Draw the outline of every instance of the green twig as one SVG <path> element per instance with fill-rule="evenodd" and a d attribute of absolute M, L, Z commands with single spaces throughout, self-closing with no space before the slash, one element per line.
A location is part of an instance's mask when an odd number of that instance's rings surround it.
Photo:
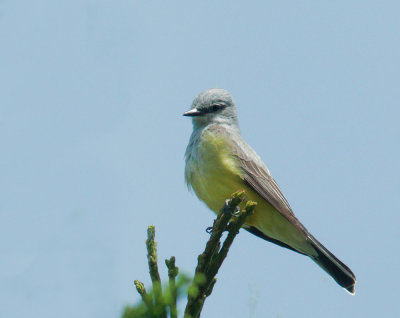
<path fill-rule="evenodd" d="M 177 292 L 176 281 L 175 279 L 178 274 L 179 270 L 179 268 L 175 266 L 175 257 L 173 256 L 168 260 L 167 258 L 165 261 L 166 265 L 168 269 L 169 283 L 169 287 L 171 296 L 170 311 L 171 318 L 177 318 Z"/>
<path fill-rule="evenodd" d="M 222 247 L 218 255 L 214 265 L 210 270 L 210 276 L 215 276 L 217 273 L 222 263 L 226 257 L 230 247 L 235 237 L 238 233 L 240 229 L 243 225 L 247 217 L 251 215 L 256 207 L 257 203 L 249 200 L 246 204 L 245 209 L 238 217 L 229 224 L 229 230 L 228 235 L 224 242 Z"/>
<path fill-rule="evenodd" d="M 134 282 L 136 289 L 142 298 L 147 294 L 146 291 L 146 290 L 143 283 L 137 280 L 134 281 Z"/>
<path fill-rule="evenodd" d="M 215 276 L 227 255 L 230 247 L 241 226 L 243 225 L 247 217 L 253 213 L 256 203 L 251 201 L 247 202 L 245 210 L 237 212 L 236 210 L 240 204 L 244 201 L 245 197 L 244 191 L 240 191 L 233 194 L 231 199 L 227 201 L 221 212 L 217 217 L 213 224 L 212 231 L 210 238 L 203 253 L 198 256 L 198 264 L 196 268 L 194 282 L 189 290 L 188 301 L 185 311 L 185 318 L 198 318 L 204 304 L 205 300 L 211 293 L 214 285 L 216 281 Z M 220 249 L 221 244 L 220 240 L 224 231 L 228 230 L 228 235 Z"/>
<path fill-rule="evenodd" d="M 147 255 L 150 275 L 152 282 L 154 297 L 155 304 L 162 304 L 162 290 L 161 281 L 158 269 L 157 258 L 157 243 L 155 240 L 155 226 L 149 226 L 147 232 L 147 236 L 146 245 L 148 254 Z M 160 317 L 167 317 L 166 312 L 162 312 Z"/>
<path fill-rule="evenodd" d="M 150 276 L 153 283 L 159 283 L 161 282 L 160 277 L 158 270 L 157 257 L 157 243 L 155 240 L 155 227 L 153 226 L 149 226 L 147 232 L 147 236 L 146 245 L 148 254 L 147 255 L 149 267 Z"/>
<path fill-rule="evenodd" d="M 138 280 L 135 280 L 134 283 L 137 291 L 140 295 L 141 296 L 144 303 L 149 309 L 153 307 L 152 296 L 146 292 L 146 290 L 143 283 Z"/>

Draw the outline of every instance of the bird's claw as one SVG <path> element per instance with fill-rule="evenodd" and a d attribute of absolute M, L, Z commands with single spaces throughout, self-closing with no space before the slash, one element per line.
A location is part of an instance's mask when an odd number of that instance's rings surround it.
<path fill-rule="evenodd" d="M 235 211 L 233 211 L 232 210 L 231 215 L 235 217 L 239 216 L 239 215 L 241 212 L 241 210 L 239 206 L 236 206 Z"/>
<path fill-rule="evenodd" d="M 236 206 L 235 210 L 229 213 L 231 214 L 231 215 L 235 217 L 239 216 L 239 215 L 241 211 L 241 210 L 239 206 Z M 229 199 L 225 201 L 225 206 L 229 208 L 230 209 L 231 209 L 230 206 L 230 201 Z"/>

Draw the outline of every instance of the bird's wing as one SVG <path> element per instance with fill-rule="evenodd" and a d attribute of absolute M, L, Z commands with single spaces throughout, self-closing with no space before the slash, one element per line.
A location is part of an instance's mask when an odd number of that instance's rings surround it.
<path fill-rule="evenodd" d="M 252 148 L 240 137 L 234 140 L 230 138 L 234 144 L 232 148 L 232 155 L 238 158 L 243 174 L 243 178 L 247 185 L 251 188 L 260 196 L 264 199 L 301 232 L 305 235 L 306 239 L 310 239 L 312 236 L 296 217 L 293 212 L 288 202 L 284 196 L 275 180 L 273 179 L 268 170 L 260 158 Z"/>

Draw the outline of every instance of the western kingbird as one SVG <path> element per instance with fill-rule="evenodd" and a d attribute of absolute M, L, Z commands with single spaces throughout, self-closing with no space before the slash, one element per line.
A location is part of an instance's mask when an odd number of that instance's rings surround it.
<path fill-rule="evenodd" d="M 354 295 L 356 279 L 352 271 L 311 235 L 295 216 L 290 206 L 268 169 L 253 149 L 242 139 L 239 128 L 237 114 L 234 102 L 228 91 L 221 89 L 213 88 L 200 93 L 193 101 L 191 109 L 182 115 L 192 117 L 193 129 L 185 155 L 186 164 L 185 169 L 185 179 L 189 189 L 192 188 L 198 197 L 202 201 L 217 214 L 227 198 L 234 192 L 238 190 L 245 190 L 247 199 L 258 203 L 253 215 L 249 217 L 243 227 L 251 233 L 261 238 L 309 257 L 330 275 L 336 282 L 350 293 Z"/>

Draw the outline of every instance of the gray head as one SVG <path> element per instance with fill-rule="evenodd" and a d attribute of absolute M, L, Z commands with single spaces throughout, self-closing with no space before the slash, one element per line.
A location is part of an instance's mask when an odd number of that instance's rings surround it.
<path fill-rule="evenodd" d="M 234 102 L 229 92 L 223 89 L 213 88 L 202 92 L 194 99 L 191 109 L 183 114 L 185 116 L 189 116 L 193 118 L 193 123 L 194 127 L 201 127 L 213 123 L 230 125 L 238 127 L 238 123 L 236 110 Z"/>

